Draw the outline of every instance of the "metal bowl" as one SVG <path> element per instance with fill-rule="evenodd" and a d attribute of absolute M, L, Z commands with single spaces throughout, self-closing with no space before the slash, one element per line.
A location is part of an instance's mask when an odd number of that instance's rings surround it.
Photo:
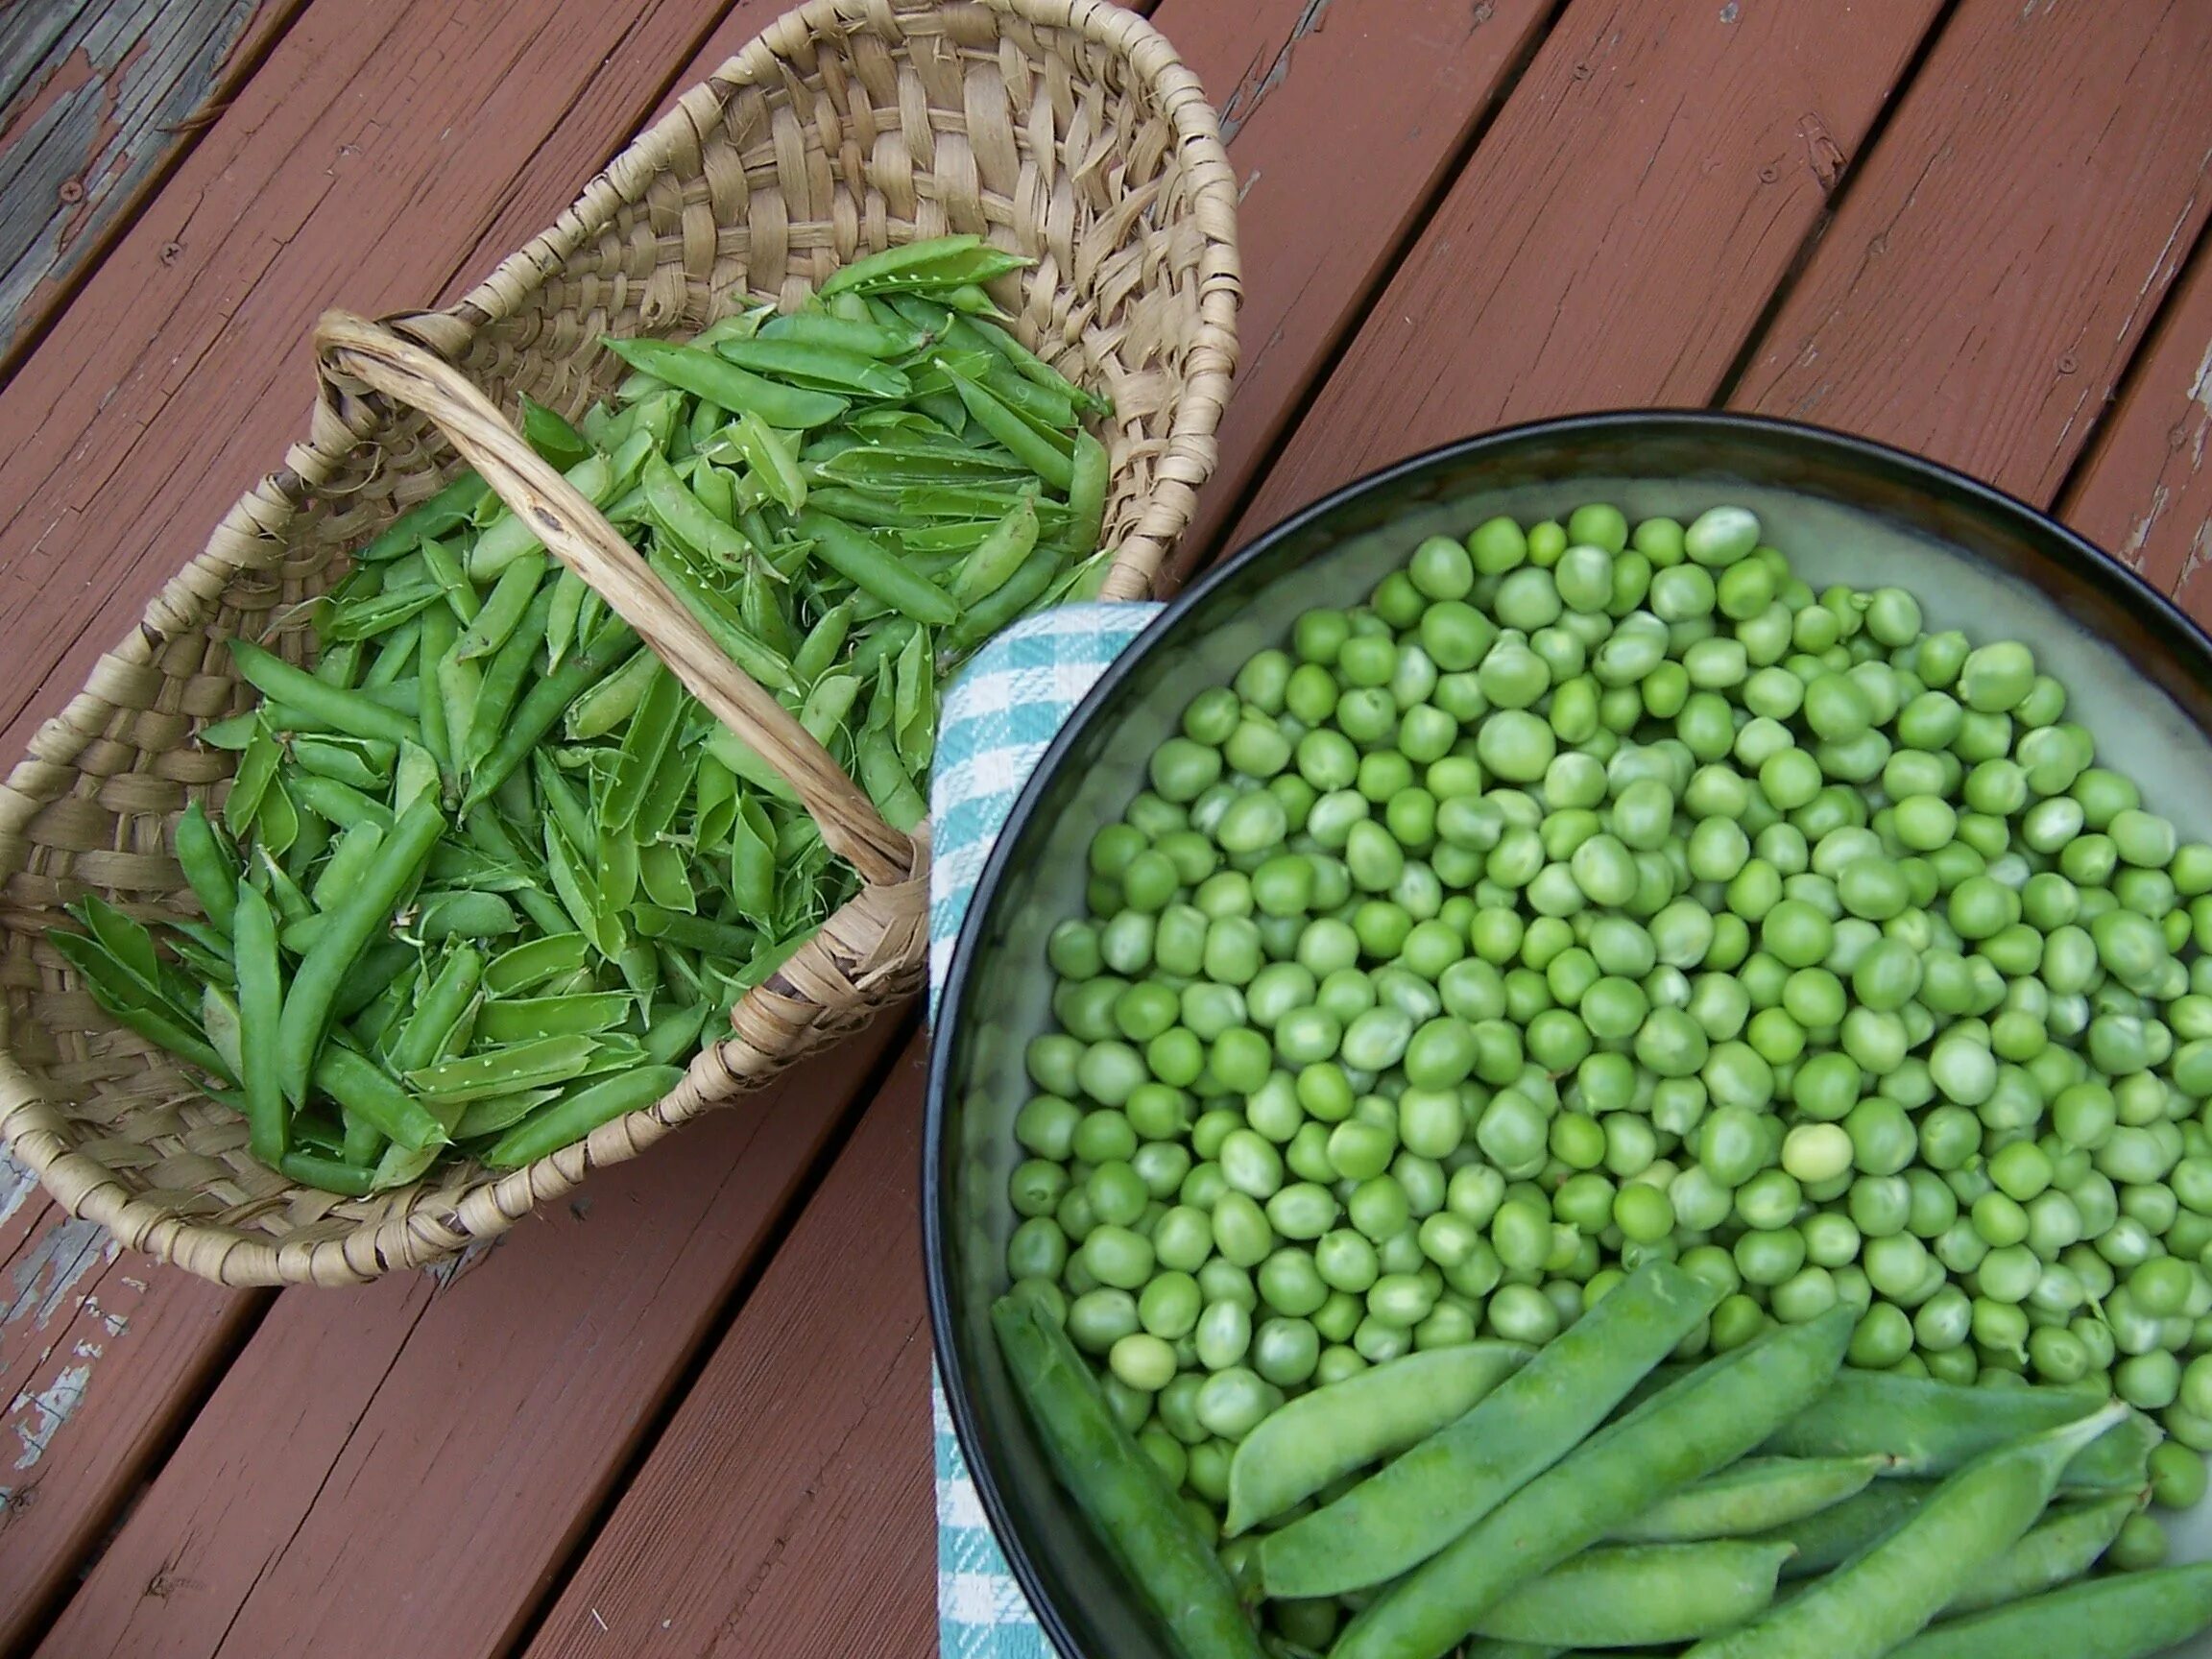
<path fill-rule="evenodd" d="M 1195 691 L 1226 681 L 1252 651 L 1283 642 L 1302 609 L 1357 602 L 1427 535 L 1464 533 L 1499 512 L 1528 521 L 1607 499 L 1635 518 L 1661 513 L 1684 520 L 1723 500 L 1750 506 L 1809 582 L 1907 586 L 1920 598 L 1930 627 L 2026 640 L 2071 692 L 2069 714 L 2096 733 L 2101 760 L 2129 773 L 2155 807 L 2200 837 L 2212 833 L 2212 640 L 2161 594 L 2049 517 L 1957 471 L 1871 443 L 1804 426 L 1707 413 L 1620 413 L 1543 421 L 1452 445 L 1367 476 L 1280 524 L 1184 591 L 1106 673 L 1059 733 L 1020 798 L 980 879 L 944 990 L 928 1080 L 923 1209 L 930 1320 L 955 1428 L 985 1511 L 1043 1626 L 1067 1659 L 1174 1659 L 1167 1642 L 1053 1481 L 995 1349 L 986 1309 L 1004 1286 L 1003 1247 L 1016 1220 L 1005 1191 L 1017 1152 L 1010 1125 L 1025 1094 L 1022 1048 L 1049 1020 L 1044 939 L 1054 922 L 1081 912 L 1087 840 L 1142 788 L 1145 762 Z M 2212 1520 L 2200 1510 L 2176 1530 L 2176 1558 L 2212 1555 Z"/>

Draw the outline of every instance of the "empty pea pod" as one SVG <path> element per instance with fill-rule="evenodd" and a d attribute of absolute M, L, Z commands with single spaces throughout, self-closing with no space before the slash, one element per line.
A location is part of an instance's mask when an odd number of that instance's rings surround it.
<path fill-rule="evenodd" d="M 590 1036 L 563 1034 L 482 1050 L 406 1073 L 404 1082 L 424 1096 L 443 1102 L 465 1101 L 526 1088 L 564 1083 L 589 1070 L 598 1052 Z"/>
<path fill-rule="evenodd" d="M 421 898 L 410 932 L 424 943 L 437 943 L 450 939 L 493 939 L 517 931 L 521 925 L 511 904 L 497 893 L 474 891 L 449 891 Z"/>
<path fill-rule="evenodd" d="M 613 1028 L 626 1018 L 635 1000 L 631 993 L 624 991 L 530 998 L 497 999 L 486 1003 L 479 1016 L 475 1033 L 479 1040 L 498 1044 L 518 1043 L 540 1037 L 592 1034 Z"/>
<path fill-rule="evenodd" d="M 1477 1623 L 1478 1635 L 1553 1647 L 1637 1647 L 1690 1641 L 1733 1627 L 1766 1610 L 1772 1600 L 1779 1572 L 1790 1551 L 1787 1545 L 1723 1541 L 1599 1547 L 1575 1555 L 1499 1600 Z"/>
<path fill-rule="evenodd" d="M 1382 1457 L 1413 1446 L 1462 1416 L 1526 1362 L 1530 1351 L 1514 1343 L 1478 1342 L 1407 1355 L 1298 1397 L 1272 1414 L 1239 1443 L 1231 1463 L 1226 1531 L 1234 1537 L 1274 1518 L 1339 1478 Z"/>
<path fill-rule="evenodd" d="M 1766 1532 L 1820 1512 L 1864 1489 L 1890 1462 L 1885 1455 L 1851 1458 L 1747 1458 L 1667 1498 L 1610 1535 L 1623 1542 L 1672 1542 L 1742 1536 Z"/>
<path fill-rule="evenodd" d="M 461 1108 L 454 1131 L 457 1140 L 475 1141 L 503 1132 L 540 1108 L 560 1097 L 565 1091 L 561 1084 L 517 1090 L 511 1093 L 489 1095 L 469 1101 Z"/>

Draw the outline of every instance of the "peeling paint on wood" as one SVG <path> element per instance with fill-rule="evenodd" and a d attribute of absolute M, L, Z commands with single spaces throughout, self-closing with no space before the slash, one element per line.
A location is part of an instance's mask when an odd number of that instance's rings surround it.
<path fill-rule="evenodd" d="M 0 20 L 0 362 L 4 362 L 131 212 L 146 187 L 227 96 L 236 73 L 287 19 L 301 0 L 52 0 L 11 7 Z"/>
<path fill-rule="evenodd" d="M 2061 509 L 2069 522 L 2140 572 L 2153 586 L 2175 594 L 2200 621 L 2212 617 L 2207 567 L 2212 567 L 2212 243 L 2200 249 L 2180 288 L 2172 296 L 2157 334 L 2145 345 L 2123 401 L 2104 418 L 2095 453 L 2081 470 Z"/>

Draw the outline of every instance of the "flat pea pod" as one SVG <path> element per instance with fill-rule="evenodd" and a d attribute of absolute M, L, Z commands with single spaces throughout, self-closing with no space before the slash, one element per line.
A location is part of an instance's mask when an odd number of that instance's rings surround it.
<path fill-rule="evenodd" d="M 419 1099 L 402 1089 L 375 1062 L 341 1041 L 325 1042 L 314 1067 L 314 1084 L 351 1115 L 371 1123 L 394 1143 L 413 1152 L 445 1143 L 448 1137 L 445 1125 Z"/>
<path fill-rule="evenodd" d="M 210 925 L 227 934 L 231 931 L 236 891 L 240 873 L 238 861 L 223 843 L 199 801 L 194 799 L 178 820 L 175 832 L 177 854 L 185 881 L 199 902 Z"/>
<path fill-rule="evenodd" d="M 464 660 L 486 658 L 498 651 L 524 616 L 550 565 L 549 554 L 540 551 L 522 555 L 501 571 L 475 617 L 469 624 L 452 648 L 454 655 Z M 548 596 L 548 627 L 551 600 Z"/>
<path fill-rule="evenodd" d="M 2011 1549 L 1992 1562 L 1946 1603 L 1942 1617 L 1950 1618 L 2030 1598 L 2059 1587 L 2086 1574 L 2104 1553 L 2125 1524 L 2139 1508 L 2136 1495 L 2124 1493 L 2097 1500 L 2053 1506 Z"/>
<path fill-rule="evenodd" d="M 958 621 L 962 613 L 951 597 L 878 545 L 873 539 L 841 520 L 809 508 L 795 517 L 802 533 L 814 541 L 816 556 L 857 588 L 912 619 L 927 626 L 949 626 Z"/>
<path fill-rule="evenodd" d="M 1328 1504 L 1267 1536 L 1262 1548 L 1265 1583 L 1271 1596 L 1302 1598 L 1334 1594 L 1386 1581 L 1428 1559 L 1575 1449 L 1649 1369 L 1666 1357 L 1721 1300 L 1717 1286 L 1663 1261 L 1641 1266 L 1586 1314 L 1470 1410 Z"/>
<path fill-rule="evenodd" d="M 565 1083 L 586 1072 L 597 1056 L 592 1038 L 585 1035 L 551 1036 L 478 1051 L 406 1073 L 403 1079 L 409 1088 L 437 1102 L 466 1101 L 526 1088 Z"/>
<path fill-rule="evenodd" d="M 449 952 L 395 1038 L 388 1052 L 392 1070 L 403 1076 L 436 1063 L 482 983 L 486 970 L 486 957 L 477 947 L 464 942 Z"/>
<path fill-rule="evenodd" d="M 1622 1514 L 1639 1512 L 1664 1496 L 1735 1460 L 1820 1393 L 1839 1366 L 1857 1319 L 1846 1305 L 1801 1325 L 1773 1327 L 1751 1341 L 1707 1363 L 1572 1452 L 1371 1601 L 1343 1631 L 1331 1659 L 1441 1659 L 1503 1596 L 1591 1544 Z M 1552 1353 L 1626 1287 L 1624 1283 L 1543 1353 Z M 1519 1374 L 1528 1378 L 1544 1354 Z"/>
<path fill-rule="evenodd" d="M 2200 1564 L 2105 1576 L 1927 1629 L 1893 1650 L 1893 1659 L 2146 1659 L 2184 1641 L 2212 1624 L 2212 1564 Z"/>
<path fill-rule="evenodd" d="M 1477 1635 L 1549 1646 L 1631 1647 L 1690 1641 L 1727 1629 L 1766 1610 L 1771 1603 L 1780 1569 L 1790 1553 L 1788 1546 L 1735 1541 L 1599 1547 L 1575 1555 L 1499 1600 L 1478 1623 Z"/>
<path fill-rule="evenodd" d="M 1462 1416 L 1527 1362 L 1531 1351 L 1518 1344 L 1484 1341 L 1407 1354 L 1301 1396 L 1269 1415 L 1238 1444 L 1230 1465 L 1226 1533 L 1235 1537 L 1284 1512 L 1334 1480 L 1375 1460 L 1413 1446 Z"/>
<path fill-rule="evenodd" d="M 605 683 L 640 650 L 640 641 L 628 625 L 617 620 L 598 633 L 584 650 L 540 680 L 521 699 L 493 748 L 478 760 L 471 772 L 464 810 L 489 799 L 507 781 L 586 690 Z"/>
<path fill-rule="evenodd" d="M 1947 1479 L 1911 1516 L 1861 1556 L 1761 1618 L 1691 1649 L 1693 1659 L 1777 1659 L 1798 1653 L 1825 1659 L 1880 1659 L 1927 1624 L 1965 1581 L 1969 1582 L 2029 1530 L 2045 1507 L 2068 1460 L 2121 1418 L 2128 1408 L 2118 1403 L 2058 1427 L 2046 1430 L 1985 1454 Z"/>
<path fill-rule="evenodd" d="M 482 981 L 485 990 L 493 996 L 512 996 L 583 968 L 589 958 L 589 945 L 582 934 L 573 932 L 551 933 L 512 948 L 493 957 L 483 968 Z"/>
<path fill-rule="evenodd" d="M 845 413 L 850 401 L 842 397 L 777 383 L 723 360 L 711 350 L 700 350 L 661 341 L 602 336 L 602 345 L 632 367 L 662 382 L 733 411 L 751 410 L 775 426 L 789 430 L 803 430 L 830 423 Z"/>
<path fill-rule="evenodd" d="M 1885 1455 L 1849 1458 L 1747 1458 L 1671 1496 L 1609 1535 L 1623 1542 L 1679 1542 L 1764 1533 L 1822 1511 L 1864 1489 L 1890 1462 Z"/>
<path fill-rule="evenodd" d="M 437 801 L 424 796 L 397 820 L 360 884 L 329 916 L 327 930 L 301 961 L 285 995 L 277 1033 L 279 1071 L 285 1096 L 297 1104 L 303 1100 L 308 1077 L 334 1013 L 341 983 L 390 919 L 403 894 L 413 882 L 445 827 Z"/>
<path fill-rule="evenodd" d="M 233 962 L 238 977 L 239 1046 L 242 1064 L 240 1078 L 252 1155 L 265 1165 L 277 1166 L 289 1148 L 287 1114 L 278 1060 L 278 1032 L 284 995 L 276 916 L 264 895 L 249 881 L 241 878 L 234 887 Z"/>
<path fill-rule="evenodd" d="M 1889 1474 L 1945 1476 L 1998 1445 L 2074 1420 L 2085 1409 L 2080 1396 L 2049 1389 L 1993 1390 L 1886 1373 L 1846 1370 L 1822 1399 L 1779 1431 L 1760 1451 L 1769 1455 L 1796 1456 L 1851 1456 L 1886 1453 L 1895 1460 Z M 2140 1488 L 2150 1445 L 2158 1437 L 2154 1423 L 2133 1414 L 2087 1448 L 2066 1474 L 2064 1484 L 2069 1488 Z"/>
<path fill-rule="evenodd" d="M 303 1186 L 343 1196 L 362 1197 L 376 1190 L 376 1177 L 373 1169 L 348 1163 L 342 1158 L 305 1151 L 292 1151 L 284 1154 L 276 1166 L 288 1178 Z"/>
<path fill-rule="evenodd" d="M 626 991 L 541 998 L 494 1000 L 486 1005 L 478 1018 L 476 1038 L 495 1044 L 518 1043 L 540 1037 L 592 1034 L 613 1028 L 626 1017 L 635 998 Z"/>
<path fill-rule="evenodd" d="M 580 1140 L 607 1122 L 648 1106 L 664 1097 L 685 1075 L 680 1067 L 645 1065 L 591 1083 L 532 1114 L 510 1129 L 483 1154 L 484 1162 L 493 1168 L 511 1168 L 536 1161 Z"/>
<path fill-rule="evenodd" d="M 1188 1659 L 1261 1659 L 1263 1650 L 1228 1575 L 1186 1509 L 1110 1407 L 1065 1332 L 1029 1296 L 1002 1296 L 991 1309 L 992 1325 L 1017 1393 L 1059 1479 L 1132 1585 L 1164 1622 L 1176 1650 Z"/>
<path fill-rule="evenodd" d="M 339 689 L 321 681 L 249 641 L 234 639 L 229 644 L 240 673 L 271 702 L 298 709 L 320 724 L 359 736 L 397 742 L 413 740 L 418 734 L 416 722 L 397 710 L 386 708 L 363 692 Z"/>

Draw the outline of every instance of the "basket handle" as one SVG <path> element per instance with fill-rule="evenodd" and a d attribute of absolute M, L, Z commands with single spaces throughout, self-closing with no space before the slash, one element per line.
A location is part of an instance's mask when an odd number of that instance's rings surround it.
<path fill-rule="evenodd" d="M 314 333 L 319 370 L 327 394 L 346 397 L 349 380 L 422 412 L 516 514 L 529 523 L 549 550 L 597 592 L 708 709 L 753 748 L 791 785 L 822 831 L 825 843 L 875 886 L 904 880 L 916 867 L 914 843 L 885 822 L 868 798 L 788 709 L 731 661 L 597 508 L 533 450 L 480 390 L 448 363 L 375 323 L 335 309 L 323 315 Z"/>

